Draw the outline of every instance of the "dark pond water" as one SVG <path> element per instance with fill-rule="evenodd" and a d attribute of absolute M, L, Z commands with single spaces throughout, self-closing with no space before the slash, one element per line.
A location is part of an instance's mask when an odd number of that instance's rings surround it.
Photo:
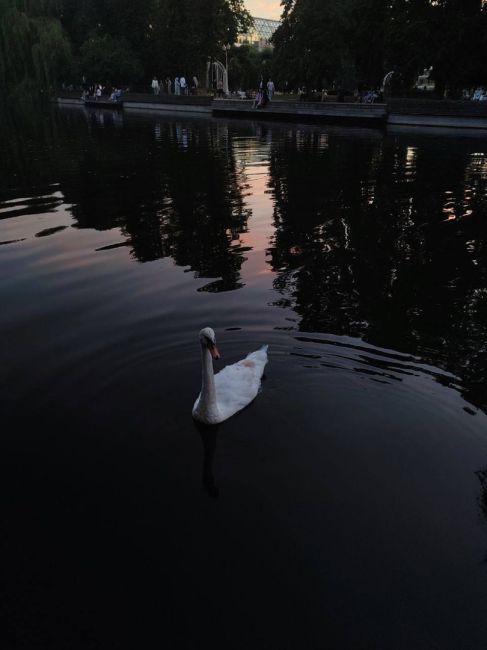
<path fill-rule="evenodd" d="M 250 123 L 170 116 L 115 115 L 68 109 L 5 137 L 1 149 L 0 203 L 1 487 L 1 646 L 6 649 L 159 647 L 244 649 L 479 650 L 487 648 L 487 259 L 487 140 L 480 135 Z M 200 382 L 198 330 L 207 324 L 215 328 L 224 363 L 232 363 L 264 343 L 270 344 L 270 360 L 261 394 L 248 409 L 215 429 L 197 428 L 190 415 Z"/>

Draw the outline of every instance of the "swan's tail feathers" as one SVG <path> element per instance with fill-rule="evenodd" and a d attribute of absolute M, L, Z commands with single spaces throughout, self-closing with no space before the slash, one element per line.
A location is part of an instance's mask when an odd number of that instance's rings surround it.
<path fill-rule="evenodd" d="M 247 355 L 246 359 L 250 360 L 256 363 L 260 368 L 261 364 L 263 369 L 268 360 L 267 353 L 269 346 L 264 344 L 262 347 L 255 351 Z"/>

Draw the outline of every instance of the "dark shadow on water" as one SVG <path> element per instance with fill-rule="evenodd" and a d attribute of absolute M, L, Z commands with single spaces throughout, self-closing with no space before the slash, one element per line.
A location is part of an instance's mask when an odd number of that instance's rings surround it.
<path fill-rule="evenodd" d="M 50 236 L 66 229 L 69 226 L 57 226 L 59 227 L 54 227 L 45 229 L 37 233 L 36 233 L 35 237 L 39 238 L 44 237 Z"/>
<path fill-rule="evenodd" d="M 481 490 L 478 500 L 481 514 L 485 519 L 487 525 L 487 467 L 477 471 L 476 475 L 480 482 Z M 487 564 L 487 552 L 484 559 Z"/>
<path fill-rule="evenodd" d="M 481 494 L 479 500 L 481 511 L 487 521 L 487 467 L 478 471 L 476 474 L 480 482 L 481 486 Z"/>
<path fill-rule="evenodd" d="M 203 459 L 202 482 L 203 486 L 209 497 L 213 499 L 218 499 L 220 493 L 219 488 L 216 484 L 214 473 L 214 462 L 217 443 L 219 426 L 217 425 L 210 426 L 196 421 L 194 422 L 200 436 L 203 446 L 204 455 Z"/>
<path fill-rule="evenodd" d="M 199 292 L 215 293 L 219 293 L 229 291 L 233 291 L 237 289 L 243 288 L 245 285 L 242 283 L 236 283 L 232 282 L 229 284 L 223 280 L 218 280 L 202 287 L 197 290 Z"/>

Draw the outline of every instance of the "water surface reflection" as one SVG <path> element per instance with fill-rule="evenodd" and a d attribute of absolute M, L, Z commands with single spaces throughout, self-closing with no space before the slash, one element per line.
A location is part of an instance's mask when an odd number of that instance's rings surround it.
<path fill-rule="evenodd" d="M 486 515 L 484 462 L 487 457 L 486 373 L 487 295 L 485 250 L 487 199 L 486 155 L 483 138 L 427 133 L 226 121 L 178 115 L 161 117 L 69 109 L 15 134 L 0 149 L 0 317 L 2 429 L 1 477 L 6 535 L 0 538 L 2 573 L 0 640 L 3 647 L 115 647 L 154 645 L 154 638 L 178 648 L 198 648 L 204 635 L 225 649 L 370 648 L 385 650 L 484 648 L 487 637 L 484 526 L 479 526 L 479 505 Z M 199 331 L 204 324 L 216 328 L 224 366 L 266 343 L 271 344 L 268 380 L 250 408 L 211 431 L 193 424 L 190 411 L 200 387 Z"/>
<path fill-rule="evenodd" d="M 284 297 L 277 302 L 299 313 L 299 330 L 311 332 L 327 332 L 358 337 L 374 344 L 415 354 L 462 377 L 468 399 L 485 407 L 486 385 L 482 368 L 486 367 L 487 308 L 485 246 L 487 215 L 487 153 L 475 151 L 484 141 L 456 140 L 447 144 L 440 138 L 412 135 L 374 140 L 367 138 L 333 138 L 323 147 L 319 133 L 292 131 L 271 146 L 270 183 L 275 196 L 274 224 L 275 232 L 270 250 L 272 268 L 276 272 L 275 287 Z"/>

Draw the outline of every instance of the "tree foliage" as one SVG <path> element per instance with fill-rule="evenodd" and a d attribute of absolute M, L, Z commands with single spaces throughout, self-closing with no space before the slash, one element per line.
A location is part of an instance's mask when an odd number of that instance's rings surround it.
<path fill-rule="evenodd" d="M 244 45 L 232 48 L 228 56 L 229 82 L 230 88 L 234 90 L 240 89 L 247 90 L 257 88 L 261 77 L 266 81 L 269 77 L 273 76 L 273 53 L 271 48 L 267 48 L 260 51 L 251 45 Z"/>
<path fill-rule="evenodd" d="M 99 34 L 95 33 L 83 43 L 80 49 L 80 56 L 81 71 L 89 72 L 90 79 L 100 82 L 118 84 L 123 81 L 139 79 L 142 75 L 142 68 L 139 60 L 131 49 L 129 44 L 120 39 L 116 39 L 108 34 Z"/>
<path fill-rule="evenodd" d="M 46 90 L 58 80 L 80 83 L 83 75 L 89 80 L 117 83 L 147 82 L 153 76 L 202 74 L 208 59 L 224 59 L 223 46 L 234 43 L 238 34 L 249 29 L 252 21 L 241 0 L 128 0 L 0 0 L 0 82 L 5 90 L 0 101 L 34 87 Z M 484 53 L 487 49 L 487 7 L 482 10 L 481 0 L 282 0 L 283 20 L 275 35 L 274 75 L 279 85 L 338 86 L 350 89 L 357 84 L 378 85 L 389 70 L 396 71 L 395 79 L 402 79 L 404 87 L 409 88 L 422 68 L 431 66 L 440 94 L 447 88 L 452 95 L 461 88 L 487 83 L 487 69 L 484 63 Z M 255 86 L 254 77 L 262 63 L 250 51 L 232 52 L 234 85 Z"/>
<path fill-rule="evenodd" d="M 251 19 L 241 0 L 208 0 L 201 2 L 194 0 L 157 0 L 154 5 L 154 12 L 152 16 L 150 44 L 149 48 L 151 63 L 172 74 L 191 74 L 202 69 L 208 58 L 221 58 L 223 45 L 235 43 L 238 33 L 249 28 Z"/>
<path fill-rule="evenodd" d="M 38 101 L 40 94 L 45 94 L 63 71 L 69 68 L 71 55 L 69 42 L 64 33 L 60 22 L 56 15 L 59 5 L 58 0 L 39 0 L 35 1 L 21 0 L 0 0 L 0 86 L 2 90 L 0 97 L 0 103 L 3 108 L 21 98 L 27 98 Z"/>
<path fill-rule="evenodd" d="M 110 50 L 103 57 L 105 62 L 113 62 L 103 66 L 104 70 L 113 69 L 113 74 L 119 78 L 125 70 L 124 81 L 128 82 L 171 74 L 193 74 L 203 68 L 208 58 L 222 56 L 222 45 L 235 42 L 238 33 L 248 29 L 251 19 L 241 0 L 140 0 L 136 3 L 131 0 L 61 0 L 60 18 L 72 42 L 75 53 L 80 58 L 84 75 L 91 78 L 100 76 L 100 67 L 90 53 L 99 52 L 100 43 Z M 127 53 L 119 70 L 114 69 L 115 60 L 123 49 Z M 128 58 L 133 60 L 132 70 L 128 64 Z"/>
<path fill-rule="evenodd" d="M 274 37 L 277 67 L 281 75 L 281 81 L 286 80 L 295 85 L 302 83 L 318 86 L 334 84 L 349 86 L 353 79 L 355 84 L 379 85 L 386 72 L 395 70 L 408 88 L 422 68 L 433 66 L 435 79 L 441 93 L 447 86 L 452 93 L 462 87 L 486 82 L 487 76 L 484 60 L 487 42 L 487 9 L 482 10 L 481 0 L 361 0 L 283 0 L 283 22 Z"/>
<path fill-rule="evenodd" d="M 80 83 L 83 76 L 92 80 L 130 83 L 165 74 L 193 74 L 203 69 L 209 57 L 222 57 L 222 45 L 235 42 L 237 34 L 249 28 L 251 20 L 242 0 L 134 0 L 0 0 L 0 80 L 8 95 L 17 88 L 31 84 L 45 90 L 57 80 Z"/>

